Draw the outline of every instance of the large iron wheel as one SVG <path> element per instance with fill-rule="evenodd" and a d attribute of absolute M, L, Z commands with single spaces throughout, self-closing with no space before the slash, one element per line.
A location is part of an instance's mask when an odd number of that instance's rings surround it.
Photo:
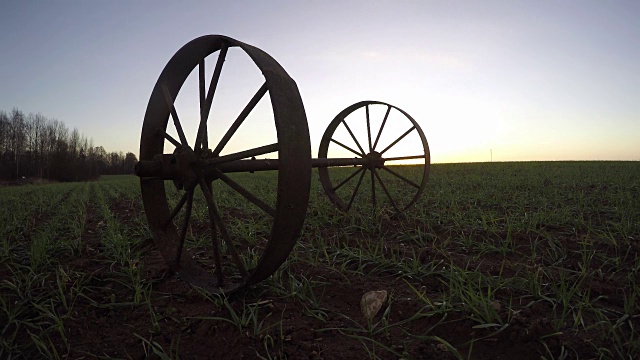
<path fill-rule="evenodd" d="M 311 171 L 309 135 L 304 107 L 295 82 L 271 56 L 257 48 L 228 37 L 217 35 L 206 35 L 193 40 L 177 51 L 164 68 L 153 90 L 146 110 L 140 144 L 140 162 L 168 159 L 180 169 L 172 178 L 173 184 L 164 177 L 141 177 L 141 192 L 148 223 L 156 244 L 169 267 L 183 279 L 194 285 L 203 287 L 214 293 L 230 293 L 265 279 L 278 269 L 285 260 L 296 242 L 305 218 L 308 204 Z M 225 129 L 207 122 L 227 53 L 234 48 L 247 55 L 264 76 L 264 83 L 244 107 L 230 127 Z M 226 186 L 260 209 L 270 225 L 270 232 L 263 241 L 252 244 L 231 235 L 230 227 L 226 223 L 216 186 Z M 278 163 L 275 205 L 271 205 L 225 172 L 225 164 L 262 156 L 277 157 Z M 278 140 L 244 150 L 225 153 L 225 147 L 255 107 L 268 92 Z M 197 125 L 197 133 L 190 143 L 184 131 L 187 127 L 178 116 L 179 110 L 175 100 L 187 78 L 197 68 L 199 101 L 199 118 L 193 119 Z M 210 252 L 206 257 L 185 247 L 185 239 L 197 200 L 204 202 L 208 219 L 205 224 L 211 240 Z M 211 80 L 205 79 L 205 58 L 218 52 Z M 209 147 L 210 135 L 215 132 L 224 134 L 215 146 Z M 176 186 L 179 200 L 170 206 L 170 186 Z"/>
<path fill-rule="evenodd" d="M 318 158 L 331 158 L 351 156 L 365 164 L 351 167 L 319 167 L 319 177 L 324 189 L 331 202 L 345 212 L 350 211 L 359 200 L 369 201 L 374 212 L 378 207 L 396 214 L 411 207 L 420 197 L 426 187 L 430 166 L 430 154 L 426 137 L 417 122 L 403 110 L 387 103 L 375 101 L 362 101 L 347 107 L 334 118 L 323 135 L 318 154 Z"/>

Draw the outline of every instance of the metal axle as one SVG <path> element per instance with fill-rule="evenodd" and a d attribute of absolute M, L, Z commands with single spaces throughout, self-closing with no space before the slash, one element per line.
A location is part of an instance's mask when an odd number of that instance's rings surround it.
<path fill-rule="evenodd" d="M 207 177 L 214 177 L 216 169 L 224 173 L 278 170 L 280 166 L 278 159 L 253 159 L 249 160 L 235 160 L 222 163 L 216 163 L 205 160 L 201 160 L 199 164 Z M 182 173 L 179 165 L 181 161 L 175 154 L 163 154 L 155 157 L 153 161 L 141 161 L 136 164 L 135 169 L 135 174 L 140 177 L 158 177 L 168 180 L 174 180 L 182 178 Z M 346 166 L 371 166 L 382 167 L 385 160 L 381 158 L 377 159 L 365 157 L 363 158 L 317 158 L 311 159 L 311 164 L 312 168 L 320 168 Z"/>

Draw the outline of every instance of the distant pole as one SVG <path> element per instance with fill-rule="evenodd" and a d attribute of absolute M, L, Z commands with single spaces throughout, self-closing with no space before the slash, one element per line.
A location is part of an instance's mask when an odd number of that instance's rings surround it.
<path fill-rule="evenodd" d="M 490 149 L 491 159 L 491 163 L 492 161 L 492 149 Z"/>

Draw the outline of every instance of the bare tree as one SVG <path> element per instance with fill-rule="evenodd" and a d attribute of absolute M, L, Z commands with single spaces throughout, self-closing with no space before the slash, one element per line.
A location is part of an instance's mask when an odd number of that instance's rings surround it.
<path fill-rule="evenodd" d="M 0 111 L 0 177 L 6 177 L 6 174 L 3 173 L 4 168 L 3 165 L 5 163 L 4 159 L 6 154 L 8 150 L 8 145 L 9 123 L 9 118 L 5 111 Z"/>
<path fill-rule="evenodd" d="M 38 163 L 36 176 L 40 178 L 44 178 L 44 172 L 47 165 L 47 161 L 45 149 L 47 143 L 46 140 L 46 125 L 47 119 L 41 114 L 35 114 L 34 124 L 38 134 L 37 139 L 38 146 L 37 144 L 39 164 Z"/>
<path fill-rule="evenodd" d="M 23 177 L 36 177 L 67 181 L 73 181 L 95 179 L 103 173 L 114 174 L 131 173 L 137 160 L 133 153 L 112 152 L 108 153 L 102 146 L 94 146 L 92 139 L 88 139 L 75 127 L 71 132 L 63 122 L 53 119 L 49 119 L 41 114 L 30 113 L 26 117 L 23 112 L 14 108 L 10 112 L 0 111 L 0 178 L 7 179 L 15 179 Z"/>
<path fill-rule="evenodd" d="M 18 179 L 20 175 L 20 163 L 21 157 L 24 153 L 25 147 L 26 129 L 24 115 L 20 110 L 15 108 L 11 110 L 10 121 L 10 144 L 13 160 L 12 178 Z"/>
<path fill-rule="evenodd" d="M 138 161 L 136 155 L 130 152 L 127 152 L 125 157 L 124 160 L 124 166 L 123 173 L 128 174 L 134 173 L 134 169 L 135 165 Z"/>

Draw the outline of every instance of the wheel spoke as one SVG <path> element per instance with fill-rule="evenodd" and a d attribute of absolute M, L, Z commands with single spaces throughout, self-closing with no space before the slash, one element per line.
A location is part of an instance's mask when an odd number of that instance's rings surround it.
<path fill-rule="evenodd" d="M 196 185 L 190 185 L 189 187 L 182 196 L 175 208 L 173 209 L 168 218 L 165 222 L 162 228 L 166 228 L 172 221 L 182 208 L 187 200 L 188 196 L 188 192 L 193 190 L 195 186 Z"/>
<path fill-rule="evenodd" d="M 376 148 L 382 132 L 388 118 L 389 112 L 390 114 L 391 106 L 389 105 L 387 105 L 387 110 L 380 128 L 376 138 L 373 147 L 373 151 Z"/>
<path fill-rule="evenodd" d="M 359 169 L 353 173 L 339 184 L 335 187 L 334 186 L 333 191 L 336 191 L 359 173 L 364 170 L 364 167 L 359 167 Z"/>
<path fill-rule="evenodd" d="M 165 83 L 164 85 L 163 83 L 162 88 L 167 105 L 170 109 L 176 131 L 177 131 L 180 139 L 183 146 L 187 146 L 188 144 L 181 125 L 174 104 L 173 100 Z"/>
<path fill-rule="evenodd" d="M 368 140 L 369 152 L 372 152 L 373 150 L 371 135 L 370 122 L 369 105 L 366 105 L 366 118 L 367 130 Z"/>
<path fill-rule="evenodd" d="M 342 147 L 361 157 L 364 157 L 364 154 L 362 153 L 360 153 L 353 149 L 347 146 L 336 140 L 332 139 L 329 141 L 333 142 Z"/>
<path fill-rule="evenodd" d="M 414 187 L 419 189 L 420 187 L 421 186 L 417 184 L 411 180 L 397 173 L 385 166 L 381 168 L 383 169 L 395 176 L 406 182 Z"/>
<path fill-rule="evenodd" d="M 206 96 L 205 89 L 205 60 L 204 58 L 200 60 L 199 65 L 199 100 L 201 114 L 204 108 Z"/>
<path fill-rule="evenodd" d="M 356 144 L 361 153 L 364 154 L 365 152 L 361 146 L 350 128 L 344 119 L 342 119 L 342 123 L 346 128 L 352 138 Z"/>
<path fill-rule="evenodd" d="M 250 192 L 227 176 L 219 170 L 215 168 L 215 175 L 224 182 L 241 195 L 246 199 L 273 217 L 275 217 L 276 213 L 274 209 Z"/>
<path fill-rule="evenodd" d="M 186 191 L 182 196 L 175 208 L 174 208 L 170 214 L 168 219 L 164 222 L 163 228 L 166 228 L 172 221 L 182 208 L 187 200 L 188 194 Z"/>
<path fill-rule="evenodd" d="M 387 151 L 405 137 L 414 130 L 416 129 L 415 125 L 399 137 L 382 151 L 381 150 L 380 155 L 384 154 Z"/>
<path fill-rule="evenodd" d="M 372 169 L 372 172 L 378 180 L 383 190 L 383 191 L 391 203 L 396 212 L 399 212 L 399 210 L 390 194 L 378 172 L 374 169 Z"/>
<path fill-rule="evenodd" d="M 359 188 L 362 182 L 364 176 L 366 172 L 364 171 L 363 171 L 353 192 L 350 198 L 350 200 L 345 211 L 348 212 L 357 194 Z"/>
<path fill-rule="evenodd" d="M 199 67 L 199 100 L 200 107 L 201 121 L 202 123 L 202 116 L 206 101 L 205 84 L 205 60 L 204 58 L 200 60 Z M 205 125 L 203 140 L 202 138 L 202 146 L 204 149 L 208 148 L 208 138 L 207 129 Z"/>
<path fill-rule="evenodd" d="M 206 160 L 206 166 L 220 164 L 228 162 L 262 155 L 274 152 L 279 150 L 279 146 L 277 142 L 272 144 L 263 146 L 243 151 L 222 156 Z"/>
<path fill-rule="evenodd" d="M 215 241 L 215 243 L 219 244 L 217 229 L 217 226 L 215 221 L 210 221 L 211 233 L 211 237 L 212 245 Z M 209 193 L 213 194 L 213 190 L 212 181 L 206 181 L 206 184 L 209 191 Z"/>
<path fill-rule="evenodd" d="M 209 214 L 211 221 L 215 223 L 220 230 L 220 232 L 235 263 L 242 276 L 247 278 L 248 272 L 239 256 L 237 251 L 223 222 L 208 186 L 203 177 L 200 173 L 198 179 L 208 205 Z M 215 258 L 219 284 L 222 284 L 223 279 L 220 255 L 220 248 L 217 239 L 215 240 L 214 245 Z"/>
<path fill-rule="evenodd" d="M 371 185 L 372 189 L 371 193 L 372 201 L 372 209 L 374 212 L 377 206 L 376 203 L 375 187 L 375 184 L 374 169 L 370 169 L 371 173 Z"/>
<path fill-rule="evenodd" d="M 180 147 L 181 145 L 178 141 L 161 129 L 157 127 L 156 132 L 156 133 L 162 136 L 166 139 L 176 147 Z"/>
<path fill-rule="evenodd" d="M 426 157 L 426 155 L 416 155 L 412 156 L 405 156 L 401 157 L 385 158 L 382 160 L 386 161 L 397 161 L 401 160 L 420 159 L 425 159 Z"/>
<path fill-rule="evenodd" d="M 201 116 L 194 150 L 198 149 L 203 142 L 203 138 L 206 136 L 207 130 L 206 124 L 210 111 L 213 99 L 221 73 L 223 63 L 224 63 L 228 49 L 228 45 L 223 44 L 218 57 L 211 80 L 204 105 L 201 109 Z M 201 70 L 202 74 L 205 71 Z"/>
<path fill-rule="evenodd" d="M 180 236 L 179 246 L 176 255 L 176 264 L 179 264 L 182 255 L 184 244 L 189 223 L 192 210 L 193 198 L 194 193 L 193 189 L 190 190 L 185 193 L 188 194 L 186 203 L 187 205 L 185 212 L 185 218 L 182 230 Z"/>
<path fill-rule="evenodd" d="M 206 202 L 207 202 L 211 228 L 211 236 L 215 267 L 216 267 L 216 274 L 218 282 L 218 286 L 222 288 L 224 281 L 224 277 L 223 273 L 221 257 L 220 252 L 220 245 L 217 237 L 215 233 L 216 225 L 215 216 L 212 209 L 211 204 L 213 199 L 207 185 L 202 177 L 199 177 L 198 179 L 201 190 L 205 197 Z"/>
<path fill-rule="evenodd" d="M 213 151 L 213 156 L 218 156 L 224 147 L 228 142 L 249 114 L 266 93 L 268 89 L 266 81 L 259 89 L 252 98 L 239 115 L 232 125 L 227 131 L 223 137 L 220 142 Z"/>

